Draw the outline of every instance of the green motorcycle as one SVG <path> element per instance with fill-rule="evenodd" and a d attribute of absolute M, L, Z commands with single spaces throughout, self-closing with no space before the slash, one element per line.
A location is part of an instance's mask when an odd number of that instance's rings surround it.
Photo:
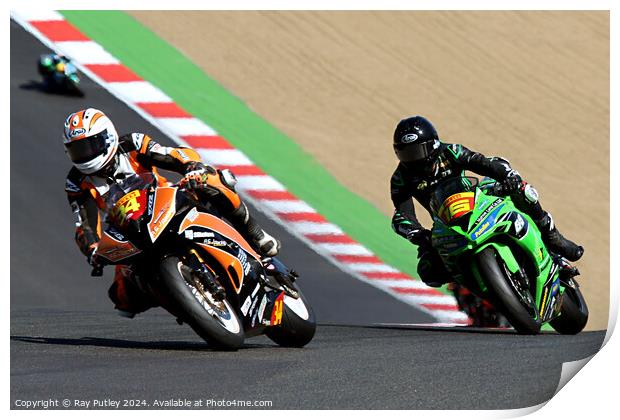
<path fill-rule="evenodd" d="M 588 319 L 588 307 L 574 277 L 580 273 L 563 258 L 548 251 L 542 239 L 540 231 L 530 217 L 517 209 L 510 197 L 501 195 L 502 185 L 487 177 L 480 182 L 476 177 L 461 176 L 445 179 L 436 185 L 431 197 L 430 206 L 434 222 L 432 230 L 432 245 L 439 253 L 454 281 L 464 286 L 480 297 L 488 300 L 503 314 L 519 334 L 538 334 L 543 324 L 549 323 L 560 334 L 576 334 L 584 328 Z"/>

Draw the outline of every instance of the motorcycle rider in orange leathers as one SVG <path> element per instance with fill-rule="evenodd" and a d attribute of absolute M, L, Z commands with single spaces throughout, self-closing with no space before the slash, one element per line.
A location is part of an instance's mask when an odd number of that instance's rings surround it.
<path fill-rule="evenodd" d="M 81 251 L 92 265 L 96 264 L 94 257 L 101 234 L 100 210 L 105 210 L 104 198 L 111 185 L 129 175 L 153 172 L 161 186 L 169 183 L 155 168 L 177 172 L 185 177 L 189 187 L 208 197 L 208 201 L 265 257 L 277 255 L 280 247 L 279 241 L 260 228 L 235 190 L 236 179 L 230 171 L 217 169 L 201 162 L 200 156 L 195 150 L 185 147 L 164 147 L 143 133 L 130 133 L 119 137 L 111 120 L 100 110 L 90 108 L 71 113 L 64 123 L 64 147 L 73 165 L 67 176 L 65 190 L 76 220 L 75 239 Z M 132 266 L 117 265 L 113 284 L 109 290 L 109 296 L 122 316 L 132 317 L 152 306 L 128 279 L 137 274 Z"/>

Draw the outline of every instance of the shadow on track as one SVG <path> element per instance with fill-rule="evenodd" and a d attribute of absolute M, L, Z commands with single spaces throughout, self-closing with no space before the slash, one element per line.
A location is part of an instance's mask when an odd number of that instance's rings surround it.
<path fill-rule="evenodd" d="M 130 340 L 100 338 L 96 337 L 68 338 L 46 337 L 10 336 L 11 340 L 25 343 L 54 345 L 102 347 L 113 348 L 143 350 L 189 351 L 214 352 L 222 352 L 224 351 L 211 348 L 207 343 L 179 341 L 153 341 L 145 342 Z M 245 343 L 240 349 L 260 349 L 280 347 L 274 344 L 272 345 L 266 344 L 249 344 Z"/>
<path fill-rule="evenodd" d="M 326 326 L 353 327 L 372 329 L 406 330 L 438 332 L 468 333 L 473 334 L 484 334 L 521 335 L 511 328 L 485 328 L 466 326 L 444 326 L 416 324 L 381 324 L 361 326 L 356 325 L 334 324 L 325 324 Z M 550 330 L 549 332 L 542 332 L 537 335 L 546 334 L 556 334 Z"/>
<path fill-rule="evenodd" d="M 142 350 L 221 352 L 221 350 L 214 349 L 204 342 L 193 342 L 174 340 L 152 341 L 142 341 L 93 337 L 71 338 L 34 336 L 15 336 L 10 336 L 10 340 L 24 343 L 53 345 L 74 346 L 80 347 L 84 346 Z M 489 329 L 469 327 L 465 326 L 461 327 L 422 325 L 368 325 L 364 326 L 344 324 L 330 324 L 319 324 L 318 327 L 337 327 L 352 328 L 362 330 L 420 331 L 442 334 L 447 333 L 459 333 L 493 335 L 504 335 L 521 336 L 512 329 Z M 239 350 L 276 348 L 281 347 L 275 344 L 251 344 L 245 343 Z M 551 331 L 540 335 L 559 335 Z"/>
<path fill-rule="evenodd" d="M 30 79 L 28 82 L 19 85 L 20 89 L 28 91 L 37 91 L 44 94 L 51 95 L 63 96 L 68 97 L 84 97 L 84 94 L 80 92 L 71 92 L 64 88 L 58 87 L 57 88 L 49 86 L 40 81 Z"/>

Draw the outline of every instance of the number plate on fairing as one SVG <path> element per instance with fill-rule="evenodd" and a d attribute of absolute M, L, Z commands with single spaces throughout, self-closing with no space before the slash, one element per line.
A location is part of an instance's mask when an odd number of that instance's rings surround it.
<path fill-rule="evenodd" d="M 139 190 L 134 190 L 121 197 L 115 204 L 109 214 L 111 222 L 120 227 L 124 226 L 129 220 L 136 220 L 141 217 L 145 210 L 146 196 Z"/>
<path fill-rule="evenodd" d="M 474 209 L 474 204 L 475 192 L 462 192 L 464 193 L 453 194 L 445 200 L 439 209 L 438 214 L 440 218 L 444 223 L 448 224 L 460 217 L 470 212 Z"/>

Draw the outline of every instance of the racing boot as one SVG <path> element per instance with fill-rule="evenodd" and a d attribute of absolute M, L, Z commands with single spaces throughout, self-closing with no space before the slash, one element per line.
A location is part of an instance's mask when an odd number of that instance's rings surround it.
<path fill-rule="evenodd" d="M 550 251 L 559 255 L 573 262 L 579 260 L 582 256 L 584 252 L 584 248 L 565 238 L 555 227 L 552 216 L 546 212 L 543 218 L 539 220 L 534 220 L 541 232 L 543 241 L 544 241 Z"/>
<path fill-rule="evenodd" d="M 259 228 L 257 232 L 252 236 L 252 240 L 258 248 L 261 255 L 265 257 L 272 257 L 277 255 L 282 244 L 275 238 L 269 234 L 265 231 Z"/>
<path fill-rule="evenodd" d="M 250 214 L 245 204 L 242 202 L 240 206 L 231 213 L 231 220 L 237 229 L 247 238 L 252 242 L 260 254 L 264 257 L 272 257 L 277 255 L 281 246 L 280 241 L 269 234 L 261 228 Z"/>
<path fill-rule="evenodd" d="M 438 288 L 453 281 L 451 274 L 449 273 L 438 252 L 433 247 L 421 246 L 418 249 L 418 257 L 419 259 L 417 269 L 420 278 L 428 287 Z"/>

